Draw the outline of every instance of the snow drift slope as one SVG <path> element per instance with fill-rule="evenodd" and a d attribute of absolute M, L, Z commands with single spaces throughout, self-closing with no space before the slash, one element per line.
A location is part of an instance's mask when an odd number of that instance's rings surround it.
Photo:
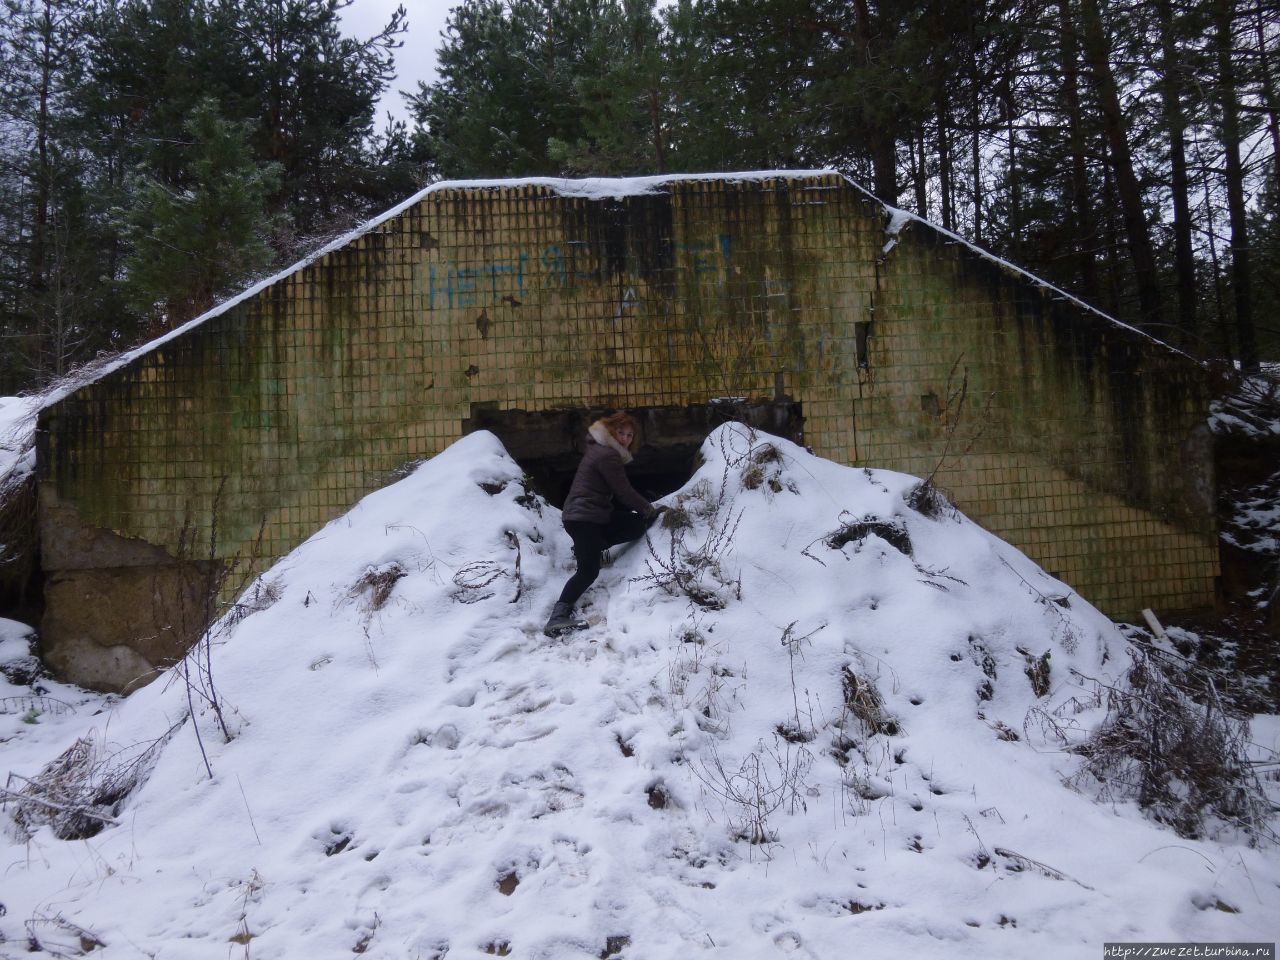
<path fill-rule="evenodd" d="M 209 781 L 190 719 L 163 746 L 149 780 L 126 801 L 115 825 L 87 840 L 58 841 L 46 825 L 25 846 L 13 840 L 0 885 L 11 943 L 23 919 L 41 917 L 35 932 L 91 931 L 108 957 L 470 957 L 835 957 L 909 951 L 923 957 L 1099 956 L 1103 941 L 1275 940 L 1280 916 L 1280 867 L 1273 851 L 1181 840 L 1125 807 L 1102 807 L 1061 784 L 1078 760 L 1024 739 L 1028 711 L 1067 702 L 1080 682 L 1069 671 L 1114 678 L 1127 666 L 1123 640 L 1107 619 L 1016 551 L 959 516 L 925 517 L 904 505 L 913 477 L 837 466 L 786 442 L 726 426 L 706 441 L 703 464 L 650 538 L 615 557 L 586 599 L 589 630 L 551 642 L 538 630 L 572 562 L 557 512 L 523 490 L 520 470 L 490 434 L 472 435 L 324 529 L 265 576 L 252 612 L 223 636 L 210 663 L 233 739 L 223 740 L 207 707 L 196 718 L 214 775 Z M 159 681 L 97 715 L 44 730 L 45 754 L 23 753 L 25 777 L 90 724 L 104 744 L 153 741 L 188 713 L 183 683 Z M 12 728 L 12 758 L 36 734 Z"/>

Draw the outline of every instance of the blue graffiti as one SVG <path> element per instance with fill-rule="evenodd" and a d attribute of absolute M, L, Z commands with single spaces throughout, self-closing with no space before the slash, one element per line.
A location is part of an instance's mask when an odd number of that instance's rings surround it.
<path fill-rule="evenodd" d="M 430 264 L 428 274 L 428 309 L 436 309 L 439 297 L 448 308 L 496 304 L 505 296 L 510 296 L 513 288 L 516 296 L 523 295 L 528 255 L 521 251 L 508 261 L 485 263 L 472 267 Z"/>
<path fill-rule="evenodd" d="M 428 265 L 427 288 L 428 309 L 488 306 L 522 298 L 531 261 L 540 275 L 537 285 L 545 289 L 567 287 L 579 281 L 603 282 L 605 269 L 600 257 L 594 256 L 591 246 L 584 240 L 547 245 L 534 257 L 522 249 L 505 259 L 489 261 L 473 266 L 461 267 L 446 263 Z M 713 277 L 722 283 L 731 276 L 734 240 L 730 234 L 720 234 L 715 241 L 696 243 L 670 242 L 671 259 L 677 266 L 689 270 L 696 278 Z"/>

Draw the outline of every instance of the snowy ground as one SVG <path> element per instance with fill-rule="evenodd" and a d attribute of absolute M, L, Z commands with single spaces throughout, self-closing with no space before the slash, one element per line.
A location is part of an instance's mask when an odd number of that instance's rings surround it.
<path fill-rule="evenodd" d="M 320 532 L 266 575 L 185 685 L 178 670 L 122 701 L 43 682 L 43 699 L 18 682 L 0 686 L 0 742 L 14 791 L 84 736 L 93 744 L 66 758 L 64 782 L 96 790 L 145 781 L 98 811 L 114 821 L 97 833 L 52 808 L 8 802 L 0 874 L 0 956 L 21 957 L 36 942 L 49 954 L 169 958 L 458 957 L 591 958 L 1100 957 L 1104 941 L 1276 941 L 1280 932 L 1280 854 L 1223 831 L 1216 840 L 1188 840 L 1145 818 L 1132 802 L 1102 803 L 1064 785 L 1082 761 L 1045 734 L 1047 717 L 1077 741 L 1101 718 L 1094 680 L 1116 682 L 1129 665 L 1127 643 L 1110 621 L 1018 552 L 956 514 L 923 515 L 905 504 L 912 477 L 836 466 L 785 442 L 726 427 L 707 440 L 705 465 L 670 502 L 689 527 L 661 528 L 613 560 L 587 598 L 589 630 L 553 641 L 538 630 L 572 562 L 557 512 L 523 490 L 520 470 L 490 434 L 473 434 Z M 19 626 L 0 622 L 0 658 L 19 681 L 26 651 Z M 1280 724 L 1266 717 L 1254 725 L 1255 755 L 1274 759 Z M 215 691 L 230 740 L 206 697 Z"/>

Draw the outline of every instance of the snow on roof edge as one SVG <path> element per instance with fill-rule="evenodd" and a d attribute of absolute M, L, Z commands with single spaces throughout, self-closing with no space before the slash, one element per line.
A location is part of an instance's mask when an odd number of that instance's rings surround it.
<path fill-rule="evenodd" d="M 527 186 L 544 186 L 563 196 L 597 200 L 655 193 L 664 184 L 689 181 L 717 181 L 740 182 L 773 179 L 803 179 L 844 174 L 832 169 L 809 169 L 690 174 L 671 174 L 624 178 L 564 178 L 542 177 L 461 180 L 445 180 L 430 184 L 394 206 L 329 242 L 290 265 L 221 302 L 204 313 L 158 337 L 124 352 L 96 369 L 85 379 L 73 378 L 64 388 L 51 390 L 39 409 L 45 408 L 127 366 L 143 356 L 199 327 L 282 280 L 304 269 L 321 258 L 344 247 L 406 211 L 431 194 L 451 189 L 497 189 Z"/>
<path fill-rule="evenodd" d="M 95 369 L 84 379 L 73 377 L 64 387 L 51 390 L 39 406 L 41 410 L 125 367 L 154 350 L 186 334 L 326 256 L 390 221 L 434 193 L 452 189 L 497 189 L 527 186 L 546 187 L 563 196 L 595 200 L 652 194 L 668 183 L 699 181 L 747 182 L 774 179 L 803 179 L 837 176 L 883 209 L 887 218 L 885 254 L 892 250 L 902 229 L 910 222 L 918 222 L 993 263 L 1118 326 L 1203 366 L 1203 362 L 1151 335 L 1117 319 L 1039 277 L 923 217 L 886 203 L 847 175 L 833 168 L 684 174 L 665 174 L 642 177 L 577 179 L 546 177 L 446 180 L 430 184 L 394 206 L 331 241 L 274 274 L 254 284 L 166 334 L 131 349 Z"/>
<path fill-rule="evenodd" d="M 1071 294 L 1024 268 L 1004 259 L 967 239 L 912 212 L 892 206 L 876 197 L 855 181 L 844 177 L 850 185 L 883 206 L 889 221 L 885 229 L 887 240 L 882 250 L 885 256 L 896 246 L 898 235 L 911 222 L 920 223 L 955 243 L 961 244 L 982 258 L 1015 275 L 1051 292 L 1057 297 L 1120 328 L 1140 336 L 1203 367 L 1206 363 L 1151 334 L 1116 318 L 1081 299 Z"/>

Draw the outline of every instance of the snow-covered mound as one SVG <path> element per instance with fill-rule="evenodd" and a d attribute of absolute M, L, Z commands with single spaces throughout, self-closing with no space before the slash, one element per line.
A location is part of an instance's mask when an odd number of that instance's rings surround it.
<path fill-rule="evenodd" d="M 110 824 L 11 802 L 0 896 L 9 948 L 100 949 L 105 957 L 206 958 L 427 957 L 628 958 L 893 956 L 952 957 L 1099 956 L 1104 941 L 1275 941 L 1280 930 L 1280 867 L 1273 848 L 1181 839 L 1124 803 L 1105 805 L 1064 785 L 1082 760 L 1041 735 L 1048 718 L 1069 732 L 1097 720 L 1094 680 L 1117 681 L 1129 665 L 1126 642 L 1106 618 L 1009 546 L 939 503 L 925 514 L 907 504 L 919 481 L 901 474 L 843 468 L 778 439 L 727 426 L 706 441 L 703 464 L 644 542 L 616 554 L 584 601 L 588 630 L 551 641 L 539 629 L 573 562 L 558 513 L 522 487 L 522 471 L 490 434 L 471 435 L 328 526 L 256 583 L 212 645 L 187 665 L 123 701 L 98 698 L 0 716 L 9 770 L 46 784 L 58 778 L 45 765 L 93 729 L 61 762 L 100 792 Z"/>

